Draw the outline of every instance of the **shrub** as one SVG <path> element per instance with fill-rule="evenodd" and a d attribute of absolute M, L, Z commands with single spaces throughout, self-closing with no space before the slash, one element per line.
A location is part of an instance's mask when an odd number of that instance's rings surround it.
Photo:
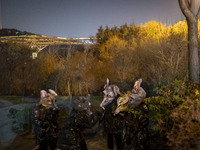
<path fill-rule="evenodd" d="M 199 84 L 188 84 L 187 86 L 185 82 L 179 80 L 175 80 L 171 85 L 165 86 L 156 89 L 157 96 L 148 98 L 145 101 L 149 108 L 149 112 L 150 120 L 153 125 L 153 130 L 160 133 L 160 134 L 168 139 L 168 145 L 176 149 L 193 149 L 191 148 L 197 149 L 200 144 L 200 92 L 200 88 Z"/>

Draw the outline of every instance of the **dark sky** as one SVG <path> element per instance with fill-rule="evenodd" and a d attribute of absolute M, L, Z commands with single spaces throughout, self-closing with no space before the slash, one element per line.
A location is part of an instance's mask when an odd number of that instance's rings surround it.
<path fill-rule="evenodd" d="M 100 25 L 104 27 L 107 25 L 110 27 L 124 25 L 126 22 L 128 25 L 134 23 L 140 25 L 153 20 L 159 21 L 166 24 L 172 24 L 176 23 L 184 18 L 181 12 L 178 4 L 178 0 L 1 0 L 1 11 L 3 28 L 13 28 L 38 34 L 41 34 L 49 36 L 72 37 L 84 37 L 95 36 Z"/>

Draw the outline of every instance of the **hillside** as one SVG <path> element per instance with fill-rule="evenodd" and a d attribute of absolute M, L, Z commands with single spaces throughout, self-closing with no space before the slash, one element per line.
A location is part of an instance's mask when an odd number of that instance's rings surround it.
<path fill-rule="evenodd" d="M 25 31 L 21 31 L 16 29 L 8 29 L 4 28 L 6 29 L 1 29 L 0 32 L 0 36 L 12 36 L 25 35 L 34 35 L 36 34 Z"/>

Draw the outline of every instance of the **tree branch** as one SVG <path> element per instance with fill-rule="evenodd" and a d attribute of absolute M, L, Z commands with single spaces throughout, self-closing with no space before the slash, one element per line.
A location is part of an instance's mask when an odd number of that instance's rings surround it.
<path fill-rule="evenodd" d="M 199 7 L 196 17 L 197 15 L 197 20 L 199 18 L 200 14 L 200 5 Z"/>
<path fill-rule="evenodd" d="M 186 0 L 186 4 L 188 8 L 192 8 L 190 6 L 190 0 Z"/>
<path fill-rule="evenodd" d="M 190 0 L 189 4 L 190 6 L 190 10 L 193 12 L 195 12 L 195 0 Z M 189 0 L 187 0 L 187 1 L 188 1 Z"/>
<path fill-rule="evenodd" d="M 177 0 L 179 1 L 179 5 L 181 10 L 186 18 L 186 19 L 190 20 L 194 22 L 196 22 L 196 16 L 195 16 L 193 11 L 191 10 L 193 5 L 192 1 L 193 2 L 195 2 L 191 0 L 189 4 L 189 1 L 187 0 Z"/>

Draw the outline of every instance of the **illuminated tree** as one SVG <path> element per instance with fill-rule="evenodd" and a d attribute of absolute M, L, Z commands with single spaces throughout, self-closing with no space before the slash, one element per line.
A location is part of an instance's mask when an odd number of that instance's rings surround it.
<path fill-rule="evenodd" d="M 199 64 L 198 47 L 198 19 L 200 12 L 200 7 L 197 13 L 196 15 L 195 12 L 195 0 L 179 0 L 179 5 L 182 12 L 186 18 L 188 26 L 188 59 L 189 75 L 189 79 L 191 82 L 195 82 L 199 83 Z"/>
<path fill-rule="evenodd" d="M 155 21 L 151 21 L 147 23 L 145 23 L 145 24 L 141 26 L 140 33 L 140 37 L 142 41 L 142 42 L 146 43 L 145 42 L 149 41 L 154 42 L 158 42 L 160 39 L 165 37 L 169 35 L 167 34 L 166 33 L 166 26 L 163 24 Z"/>
<path fill-rule="evenodd" d="M 113 59 L 114 54 L 119 50 L 124 49 L 126 49 L 127 45 L 127 42 L 118 38 L 117 36 L 113 36 L 109 38 L 105 43 L 100 46 L 100 58 L 103 59 L 108 59 L 112 61 Z"/>

